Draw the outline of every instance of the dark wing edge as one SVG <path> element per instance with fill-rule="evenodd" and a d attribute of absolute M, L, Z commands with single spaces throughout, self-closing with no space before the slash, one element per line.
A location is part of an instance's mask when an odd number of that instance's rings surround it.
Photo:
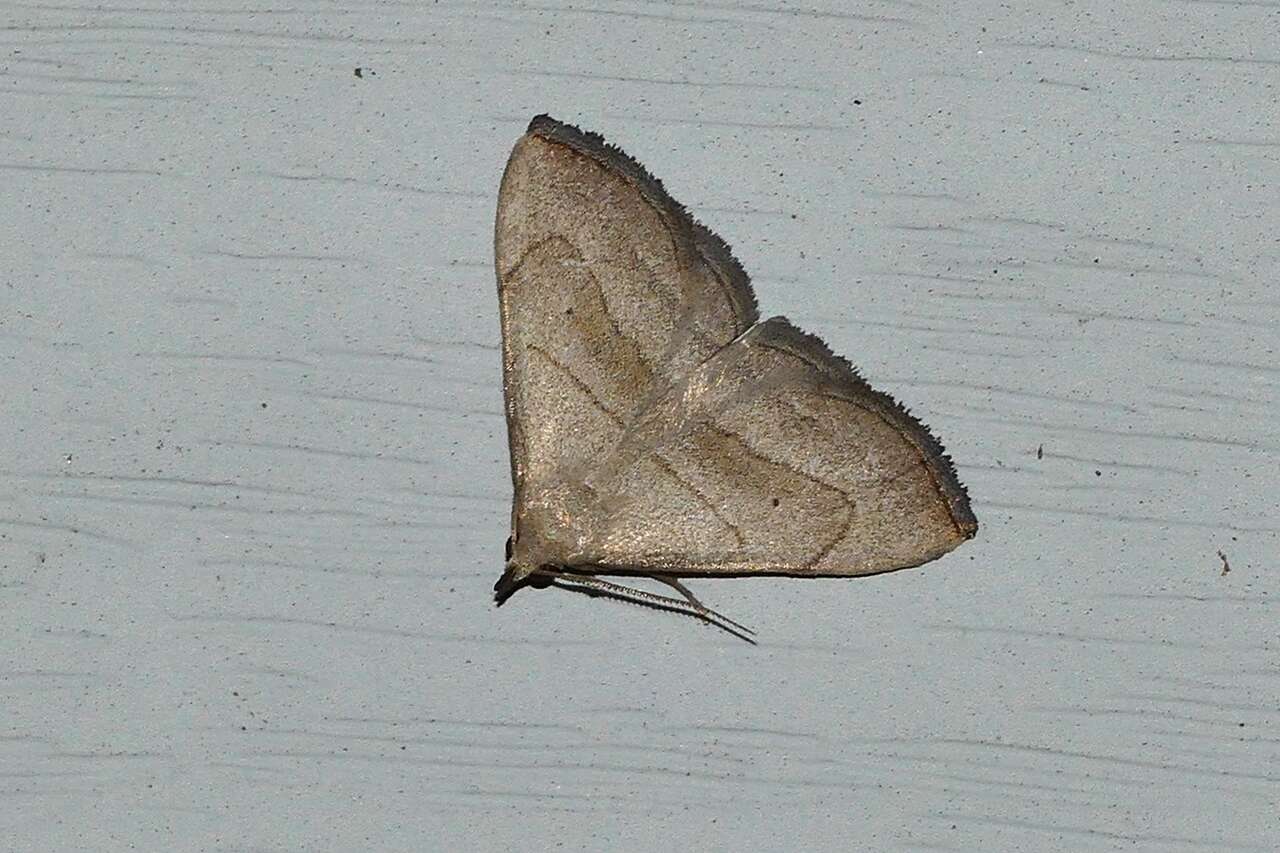
<path fill-rule="evenodd" d="M 734 303 L 735 312 L 746 323 L 740 331 L 744 331 L 759 320 L 758 308 L 749 277 L 724 240 L 693 217 L 686 208 L 667 193 L 660 180 L 649 173 L 645 167 L 621 149 L 609 143 L 600 135 L 557 120 L 544 113 L 533 117 L 526 133 L 564 145 L 576 152 L 591 159 L 636 187 L 647 202 L 660 212 L 673 232 L 685 238 L 724 284 Z"/>
<path fill-rule="evenodd" d="M 964 540 L 974 538 L 978 529 L 978 522 L 971 509 L 966 488 L 959 480 L 953 462 L 937 438 L 897 400 L 867 383 L 848 360 L 834 353 L 821 338 L 799 329 L 783 316 L 776 316 L 761 323 L 757 328 L 770 330 L 773 343 L 781 343 L 791 354 L 838 381 L 854 385 L 870 399 L 877 414 L 895 426 L 901 428 L 904 435 L 917 449 L 927 462 L 931 477 L 947 504 L 954 524 Z M 816 350 L 822 361 L 817 363 L 807 354 Z"/>

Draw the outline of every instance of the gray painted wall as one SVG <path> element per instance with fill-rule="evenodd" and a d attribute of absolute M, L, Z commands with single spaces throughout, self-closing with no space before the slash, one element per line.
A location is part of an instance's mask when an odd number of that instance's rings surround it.
<path fill-rule="evenodd" d="M 1265 3 L 1059 3 L 621 2 L 298 4 L 0 4 L 0 400 L 0 847 L 16 850 L 870 850 L 1273 850 L 1280 847 L 1280 580 L 1277 576 L 1280 270 L 1280 9 Z M 693 586 L 706 602 L 761 632 L 757 648 L 685 618 L 550 589 L 492 606 L 510 507 L 490 229 L 498 179 L 510 146 L 538 111 L 602 132 L 642 161 L 733 247 L 754 278 L 764 316 L 785 312 L 906 403 L 945 439 L 983 525 L 978 539 L 926 568 L 863 580 L 703 580 Z"/>

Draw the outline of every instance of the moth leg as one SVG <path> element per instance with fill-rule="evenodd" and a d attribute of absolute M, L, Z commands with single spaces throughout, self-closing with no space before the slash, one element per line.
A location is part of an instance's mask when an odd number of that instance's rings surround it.
<path fill-rule="evenodd" d="M 683 595 L 694 608 L 709 613 L 715 613 L 698 599 L 677 577 L 660 574 L 655 574 L 650 577 L 675 589 Z M 754 631 L 719 614 L 715 614 L 727 623 L 747 633 L 754 635 Z"/>
<path fill-rule="evenodd" d="M 544 567 L 536 570 L 536 574 L 545 576 L 581 587 L 598 590 L 605 593 L 693 615 L 708 621 L 722 623 L 746 634 L 754 634 L 755 632 L 694 600 L 681 599 L 660 595 L 636 588 L 610 582 L 594 576 L 561 571 Z M 742 638 L 754 643 L 749 637 L 743 636 Z"/>
<path fill-rule="evenodd" d="M 650 577 L 675 589 L 683 595 L 688 601 L 688 602 L 696 607 L 706 608 L 692 593 L 689 589 L 680 582 L 678 578 L 671 576 L 659 574 L 650 575 Z"/>

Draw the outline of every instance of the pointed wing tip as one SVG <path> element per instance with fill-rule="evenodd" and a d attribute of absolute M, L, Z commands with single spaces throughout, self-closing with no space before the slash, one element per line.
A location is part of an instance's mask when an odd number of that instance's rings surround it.
<path fill-rule="evenodd" d="M 980 526 L 969 505 L 966 494 L 960 506 L 956 504 L 959 502 L 951 501 L 950 506 L 954 523 L 965 541 L 975 538 Z M 965 491 L 963 485 L 959 485 L 961 492 Z"/>
<path fill-rule="evenodd" d="M 838 372 L 864 389 L 902 425 L 902 433 L 919 448 L 946 503 L 954 524 L 963 541 L 974 538 L 980 526 L 971 508 L 966 488 L 959 479 L 953 461 L 930 429 L 895 398 L 871 386 L 848 360 L 832 351 L 822 339 L 795 326 L 784 316 L 778 315 L 770 318 L 757 325 L 758 334 L 769 332 L 798 348 L 809 348 L 834 365 Z"/>
<path fill-rule="evenodd" d="M 569 137 L 580 137 L 585 140 L 593 138 L 598 144 L 603 143 L 603 138 L 596 134 L 584 131 L 574 125 L 560 121 L 545 113 L 534 115 L 526 129 L 526 134 L 553 138 L 562 136 Z"/>
<path fill-rule="evenodd" d="M 561 121 L 543 113 L 534 116 L 527 127 L 526 134 L 565 145 L 583 154 L 590 156 L 626 173 L 637 170 L 647 181 L 661 186 L 660 182 L 646 171 L 644 167 L 619 148 L 607 142 L 601 134 L 585 131 L 575 125 Z"/>
<path fill-rule="evenodd" d="M 938 440 L 923 423 L 914 418 L 905 408 L 898 404 L 904 414 L 919 427 L 919 431 L 928 442 L 923 449 L 928 453 L 930 463 L 929 467 L 940 490 L 945 499 L 953 522 L 961 537 L 961 542 L 973 539 L 978 532 L 979 523 L 971 508 L 967 489 L 958 477 L 953 460 L 945 451 Z"/>
<path fill-rule="evenodd" d="M 903 406 L 899 408 L 919 427 L 916 437 L 921 439 L 926 444 L 922 449 L 927 453 L 933 478 L 945 500 L 952 520 L 963 542 L 974 538 L 978 532 L 979 524 L 971 508 L 966 487 L 959 479 L 953 462 L 942 446 L 925 425 L 909 414 Z"/>
<path fill-rule="evenodd" d="M 643 165 L 620 148 L 610 143 L 601 135 L 558 120 L 545 113 L 534 116 L 527 127 L 526 135 L 567 146 L 572 150 L 591 158 L 606 168 L 634 184 L 657 208 L 667 210 L 670 216 L 687 228 L 694 245 L 701 254 L 731 285 L 737 308 L 746 319 L 748 326 L 758 318 L 757 302 L 748 275 L 726 241 L 694 217 L 686 208 L 667 193 L 661 181 L 650 173 Z"/>

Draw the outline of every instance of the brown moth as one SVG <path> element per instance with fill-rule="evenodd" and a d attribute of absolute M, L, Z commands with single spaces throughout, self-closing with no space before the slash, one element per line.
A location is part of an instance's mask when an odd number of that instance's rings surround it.
<path fill-rule="evenodd" d="M 498 194 L 495 256 L 501 311 L 505 395 L 514 495 L 506 569 L 495 587 L 499 603 L 528 581 L 560 582 L 736 625 L 705 607 L 680 584 L 681 577 L 779 575 L 814 577 L 858 576 L 917 566 L 949 552 L 976 533 L 978 526 L 963 487 L 938 441 L 893 398 L 868 386 L 845 360 L 780 316 L 760 322 L 748 277 L 723 240 L 693 219 L 638 162 L 597 136 L 542 115 L 534 118 L 509 158 Z M 595 575 L 647 576 L 673 585 L 681 599 L 608 583 Z"/>

